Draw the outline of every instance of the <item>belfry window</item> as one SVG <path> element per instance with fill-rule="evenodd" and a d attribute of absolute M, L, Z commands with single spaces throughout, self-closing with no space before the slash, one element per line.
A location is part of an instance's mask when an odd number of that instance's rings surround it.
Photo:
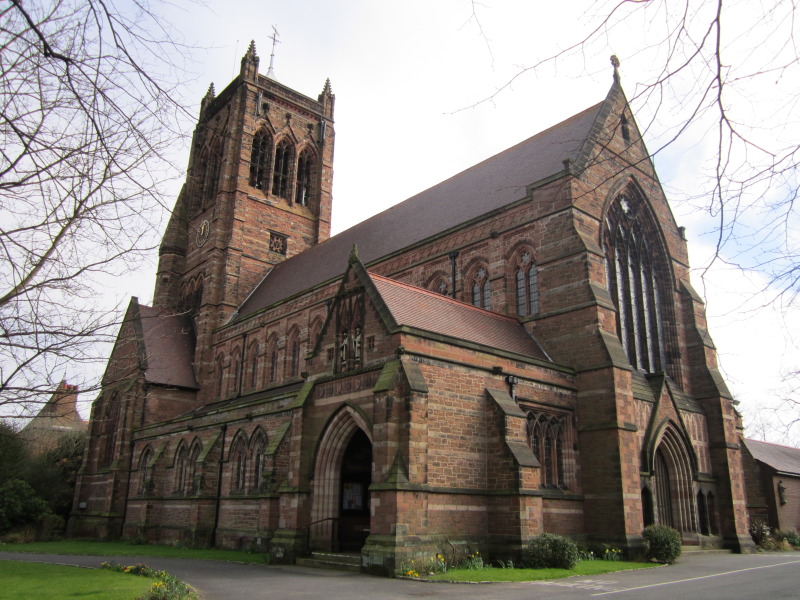
<path fill-rule="evenodd" d="M 617 322 L 619 338 L 632 366 L 649 373 L 667 370 L 667 344 L 665 338 L 665 296 L 662 288 L 668 275 L 652 218 L 646 211 L 642 202 L 624 194 L 617 197 L 609 208 L 605 222 L 604 241 L 606 276 L 609 290 L 617 310 Z"/>
<path fill-rule="evenodd" d="M 308 206 L 311 200 L 313 176 L 313 163 L 314 165 L 313 153 L 308 149 L 304 149 L 300 154 L 298 160 L 297 177 L 297 181 L 295 199 L 295 203 L 302 206 Z"/>
<path fill-rule="evenodd" d="M 254 136 L 251 153 L 249 185 L 260 190 L 265 190 L 268 182 L 267 175 L 269 163 L 269 149 L 271 142 L 267 133 L 262 130 Z"/>
<path fill-rule="evenodd" d="M 272 193 L 275 195 L 285 199 L 289 197 L 289 183 L 291 170 L 292 154 L 291 144 L 287 139 L 283 139 L 278 144 L 275 153 L 275 161 L 273 175 Z"/>

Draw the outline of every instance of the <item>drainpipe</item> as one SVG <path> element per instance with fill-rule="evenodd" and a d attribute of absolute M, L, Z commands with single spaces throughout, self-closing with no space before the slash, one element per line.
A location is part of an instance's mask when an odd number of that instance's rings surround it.
<path fill-rule="evenodd" d="M 451 261 L 451 287 L 452 289 L 451 293 L 451 297 L 455 299 L 456 297 L 456 259 L 459 255 L 459 251 L 455 250 L 449 253 L 449 257 Z"/>
<path fill-rule="evenodd" d="M 226 423 L 221 426 L 222 435 L 220 455 L 218 471 L 218 478 L 216 498 L 214 522 L 211 535 L 211 541 L 213 546 L 216 547 L 216 536 L 219 519 L 220 511 L 222 484 L 223 464 L 227 425 Z"/>
<path fill-rule="evenodd" d="M 245 350 L 247 338 L 247 333 L 244 333 L 242 337 L 242 347 L 240 357 L 240 361 L 238 379 L 238 388 L 236 391 L 236 397 L 241 396 L 241 391 L 243 387 L 243 382 L 245 354 Z"/>

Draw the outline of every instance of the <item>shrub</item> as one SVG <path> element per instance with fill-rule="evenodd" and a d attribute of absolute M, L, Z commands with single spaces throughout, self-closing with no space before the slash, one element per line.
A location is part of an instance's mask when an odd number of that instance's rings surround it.
<path fill-rule="evenodd" d="M 522 554 L 523 565 L 530 568 L 554 568 L 573 569 L 580 558 L 580 552 L 576 544 L 567 538 L 553 534 L 542 534 L 531 539 Z"/>
<path fill-rule="evenodd" d="M 795 548 L 800 547 L 800 532 L 799 534 L 795 528 L 790 530 L 777 530 L 775 533 L 775 537 L 778 539 L 786 542 Z"/>
<path fill-rule="evenodd" d="M 48 507 L 46 502 L 37 496 L 35 492 L 27 482 L 17 479 L 13 479 L 0 486 L 0 534 L 13 528 L 35 523 L 40 517 L 48 512 Z"/>
<path fill-rule="evenodd" d="M 681 553 L 681 540 L 680 533 L 676 530 L 670 527 L 662 525 L 651 525 L 645 528 L 643 535 L 648 544 L 648 548 L 647 557 L 661 563 L 672 564 Z"/>
<path fill-rule="evenodd" d="M 757 546 L 762 547 L 769 544 L 771 540 L 771 534 L 769 526 L 761 519 L 755 519 L 750 523 L 749 532 L 754 542 Z"/>

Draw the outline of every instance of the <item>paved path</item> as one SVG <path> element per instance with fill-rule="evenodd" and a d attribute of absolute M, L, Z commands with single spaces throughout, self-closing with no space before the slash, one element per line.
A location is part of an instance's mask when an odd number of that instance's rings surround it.
<path fill-rule="evenodd" d="M 771 599 L 800 599 L 800 553 L 771 553 L 741 556 L 724 554 L 692 555 L 681 558 L 677 565 L 662 568 L 621 572 L 592 577 L 577 577 L 546 582 L 511 583 L 478 585 L 428 583 L 384 578 L 291 566 L 269 566 L 207 561 L 145 557 L 107 557 L 0 552 L 0 559 L 34 561 L 94 567 L 104 560 L 129 564 L 143 562 L 157 569 L 164 569 L 197 588 L 204 600 L 304 599 L 323 600 L 394 600 L 414 598 L 431 598 L 477 600 L 501 599 L 506 600 L 607 598 L 661 600 L 686 598 Z"/>

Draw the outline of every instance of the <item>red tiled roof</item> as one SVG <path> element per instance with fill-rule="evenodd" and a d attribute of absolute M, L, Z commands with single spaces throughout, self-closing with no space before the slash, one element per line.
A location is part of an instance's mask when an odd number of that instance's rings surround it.
<path fill-rule="evenodd" d="M 143 305 L 139 305 L 139 312 L 143 336 L 143 341 L 146 361 L 145 380 L 152 383 L 190 388 L 198 388 L 193 369 L 194 351 L 194 342 L 188 317 L 171 314 L 162 314 L 159 310 Z"/>
<path fill-rule="evenodd" d="M 584 143 L 589 137 L 603 103 L 602 102 L 396 205 L 313 247 L 278 264 L 239 308 L 239 316 L 245 316 L 338 276 L 354 244 L 358 246 L 360 259 L 367 265 L 376 260 L 526 197 L 527 187 L 562 171 L 565 159 L 576 160 Z"/>
<path fill-rule="evenodd" d="M 381 297 L 398 325 L 406 326 L 550 362 L 548 358 L 534 339 L 516 319 L 490 312 L 433 292 L 395 281 L 373 273 L 369 274 Z"/>
<path fill-rule="evenodd" d="M 800 475 L 800 449 L 749 439 L 745 439 L 744 442 L 755 460 L 763 463 L 779 472 L 796 475 Z"/>

